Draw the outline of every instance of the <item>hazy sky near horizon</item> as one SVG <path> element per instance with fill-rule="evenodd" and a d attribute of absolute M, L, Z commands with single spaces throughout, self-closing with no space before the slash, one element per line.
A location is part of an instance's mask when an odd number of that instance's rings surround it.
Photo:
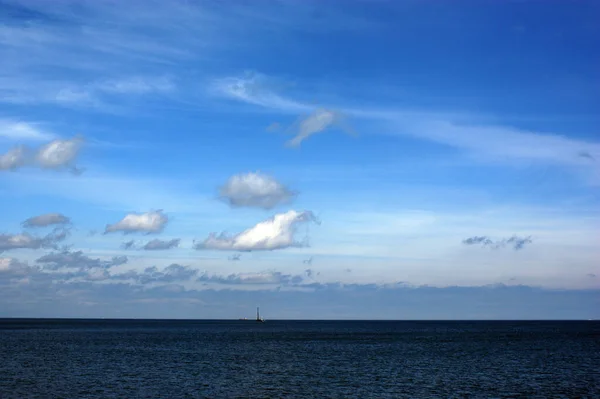
<path fill-rule="evenodd" d="M 600 35 L 598 2 L 423 1 L 170 1 L 0 1 L 0 316 L 250 317 L 259 304 L 267 317 L 482 318 L 598 318 L 600 283 Z"/>

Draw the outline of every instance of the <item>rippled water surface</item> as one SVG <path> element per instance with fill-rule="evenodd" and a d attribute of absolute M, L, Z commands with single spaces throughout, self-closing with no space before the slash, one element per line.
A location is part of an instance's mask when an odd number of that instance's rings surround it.
<path fill-rule="evenodd" d="M 250 321 L 153 321 L 131 320 L 0 320 L 0 398 L 335 398 L 600 398 L 600 323 L 592 321 L 574 322 L 449 322 L 269 321 L 263 324 Z"/>

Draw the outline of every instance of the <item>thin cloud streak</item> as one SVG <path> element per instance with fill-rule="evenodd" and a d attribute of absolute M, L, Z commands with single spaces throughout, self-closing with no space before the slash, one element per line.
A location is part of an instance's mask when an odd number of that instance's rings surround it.
<path fill-rule="evenodd" d="M 22 121 L 10 119 L 0 119 L 0 137 L 11 140 L 26 141 L 50 141 L 57 137 L 53 134 L 45 131 L 41 129 L 34 124 Z"/>
<path fill-rule="evenodd" d="M 463 244 L 468 245 L 477 245 L 479 244 L 485 247 L 489 247 L 494 249 L 498 249 L 506 247 L 507 245 L 511 246 L 516 251 L 523 249 L 525 245 L 533 242 L 531 236 L 525 237 L 514 236 L 495 241 L 490 238 L 486 236 L 473 236 L 463 240 Z"/>
<path fill-rule="evenodd" d="M 22 226 L 26 228 L 41 227 L 46 227 L 52 225 L 62 225 L 71 223 L 70 219 L 64 215 L 59 213 L 50 213 L 46 214 L 40 215 L 29 218 L 22 222 Z"/>
<path fill-rule="evenodd" d="M 555 134 L 528 131 L 512 127 L 504 126 L 484 125 L 454 120 L 448 115 L 434 112 L 416 112 L 404 109 L 360 109 L 336 107 L 339 113 L 361 120 L 376 123 L 377 128 L 371 130 L 376 134 L 380 134 L 413 137 L 461 149 L 475 155 L 479 161 L 490 160 L 497 162 L 516 161 L 547 162 L 575 166 L 588 167 L 590 159 L 600 159 L 600 144 L 565 137 Z M 229 85 L 217 84 L 216 88 L 224 95 L 236 100 L 286 113 L 317 112 L 317 107 L 295 102 L 270 91 L 266 82 L 259 86 L 261 90 L 254 88 L 254 80 L 241 78 L 226 78 L 225 81 L 237 83 Z M 311 132 L 315 129 L 298 132 L 300 141 L 306 137 L 306 132 Z M 268 81 L 268 77 L 261 75 L 263 81 Z M 577 155 L 583 153 L 587 156 Z"/>

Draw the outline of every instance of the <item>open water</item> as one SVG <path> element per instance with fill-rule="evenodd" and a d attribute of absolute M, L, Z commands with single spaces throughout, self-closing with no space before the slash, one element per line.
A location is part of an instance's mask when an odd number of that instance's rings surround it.
<path fill-rule="evenodd" d="M 262 324 L 251 321 L 67 320 L 0 319 L 0 398 L 359 398 L 600 398 L 600 322 L 590 321 L 572 322 L 356 321 L 268 321 Z"/>

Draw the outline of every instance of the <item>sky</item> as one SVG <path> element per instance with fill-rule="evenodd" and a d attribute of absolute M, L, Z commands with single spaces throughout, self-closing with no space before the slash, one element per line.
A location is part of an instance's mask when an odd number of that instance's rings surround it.
<path fill-rule="evenodd" d="M 600 29 L 596 20 L 600 7 L 595 1 L 286 1 L 82 1 L 0 0 L 0 317 L 86 317 L 225 318 L 253 317 L 257 305 L 266 319 L 582 319 L 600 317 Z"/>

